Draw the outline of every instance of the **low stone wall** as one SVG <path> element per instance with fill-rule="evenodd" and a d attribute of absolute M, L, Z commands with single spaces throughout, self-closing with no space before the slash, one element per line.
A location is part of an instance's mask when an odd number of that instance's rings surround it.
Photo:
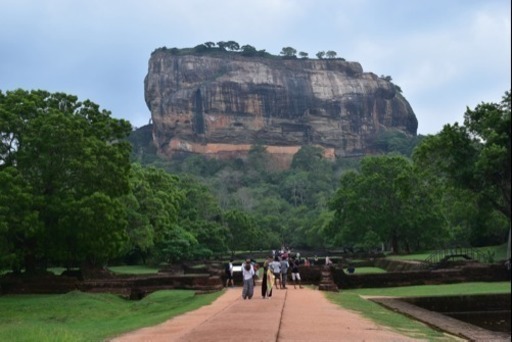
<path fill-rule="evenodd" d="M 74 290 L 78 290 L 78 282 L 80 282 L 76 277 L 58 276 L 49 273 L 30 277 L 23 275 L 14 275 L 10 274 L 0 277 L 0 294 L 57 294 L 69 292 Z"/>
<path fill-rule="evenodd" d="M 158 290 L 169 289 L 190 289 L 202 292 L 216 291 L 222 289 L 226 281 L 226 277 L 220 264 L 214 264 L 199 268 L 186 268 L 186 273 L 178 274 L 162 272 L 155 275 L 131 276 L 127 275 L 123 276 L 112 275 L 108 278 L 103 278 L 82 280 L 78 277 L 58 276 L 51 274 L 46 274 L 33 277 L 6 275 L 0 278 L 0 294 L 41 294 L 64 293 L 75 290 L 90 292 L 102 292 L 115 293 L 125 297 L 134 299 L 141 298 L 147 294 Z M 391 287 L 402 286 L 440 284 L 479 281 L 510 281 L 510 272 L 502 265 L 486 265 L 476 264 L 465 267 L 430 271 L 426 270 L 418 270 L 398 271 L 404 267 L 394 261 L 386 262 L 381 260 L 374 262 L 376 266 L 389 268 L 395 271 L 378 274 L 346 274 L 340 266 L 334 265 L 330 267 L 334 282 L 339 289 Z M 299 268 L 303 284 L 319 285 L 321 281 L 324 265 L 302 266 Z M 235 285 L 239 286 L 243 283 L 241 272 L 234 272 Z M 288 284 L 292 284 L 291 272 L 288 272 Z"/>
<path fill-rule="evenodd" d="M 399 272 L 410 271 L 425 270 L 425 264 L 420 262 L 414 261 L 399 260 L 395 260 L 383 258 L 373 260 L 373 266 L 378 267 L 384 269 L 388 272 Z"/>
<path fill-rule="evenodd" d="M 480 281 L 485 282 L 506 281 L 510 280 L 510 273 L 501 265 L 474 265 L 455 269 L 447 269 L 430 271 L 426 270 L 422 271 L 393 272 L 374 274 L 346 274 L 342 269 L 332 268 L 334 282 L 335 282 L 339 289 L 366 288 L 394 287 L 399 286 L 426 285 L 468 282 L 473 282 Z"/>
<path fill-rule="evenodd" d="M 412 304 L 429 310 L 443 313 L 456 311 L 461 312 L 468 311 L 478 311 L 482 312 L 489 311 L 510 311 L 511 309 L 510 300 L 511 296 L 508 292 L 507 294 L 494 294 L 468 295 L 446 296 L 416 297 L 404 297 L 399 299 Z"/>
<path fill-rule="evenodd" d="M 127 298 L 135 299 L 139 299 L 152 292 L 160 290 L 173 289 L 188 289 L 203 292 L 217 291 L 222 289 L 222 283 L 219 276 L 207 274 L 190 274 L 180 275 L 159 274 L 155 275 L 133 276 L 115 276 L 110 278 L 81 280 L 77 278 L 64 276 L 47 275 L 34 277 L 14 276 L 11 275 L 0 278 L 0 286 L 1 294 L 55 294 L 64 293 L 75 290 L 86 292 L 105 293 L 112 293 L 120 295 Z"/>

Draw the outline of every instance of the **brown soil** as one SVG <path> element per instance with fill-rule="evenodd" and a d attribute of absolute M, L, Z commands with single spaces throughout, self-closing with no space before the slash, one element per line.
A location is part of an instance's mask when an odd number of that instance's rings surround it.
<path fill-rule="evenodd" d="M 255 289 L 255 296 L 250 300 L 242 300 L 240 287 L 230 288 L 212 304 L 174 318 L 159 325 L 141 329 L 121 336 L 111 341 L 192 341 L 277 341 L 281 342 L 322 341 L 418 341 L 381 326 L 353 312 L 344 309 L 328 301 L 320 291 L 307 288 L 302 289 L 290 287 L 286 290 L 275 290 L 271 299 L 261 299 L 261 289 L 258 285 Z"/>

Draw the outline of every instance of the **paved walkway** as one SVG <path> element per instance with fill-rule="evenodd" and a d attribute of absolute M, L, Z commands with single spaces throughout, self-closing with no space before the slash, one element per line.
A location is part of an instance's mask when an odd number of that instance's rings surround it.
<path fill-rule="evenodd" d="M 138 330 L 119 337 L 111 341 L 124 342 L 188 341 L 192 342 L 207 341 L 262 341 L 297 342 L 312 341 L 316 342 L 341 341 L 416 341 L 379 325 L 353 312 L 343 309 L 327 300 L 322 292 L 307 288 L 301 289 L 290 287 L 286 290 L 274 290 L 272 299 L 262 299 L 260 295 L 261 288 L 257 285 L 253 299 L 244 301 L 241 297 L 241 288 L 230 288 L 212 304 L 174 318 L 159 325 Z"/>

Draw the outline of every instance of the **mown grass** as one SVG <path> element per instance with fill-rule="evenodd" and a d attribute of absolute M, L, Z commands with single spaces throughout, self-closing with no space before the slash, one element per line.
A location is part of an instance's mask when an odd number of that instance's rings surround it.
<path fill-rule="evenodd" d="M 491 255 L 493 260 L 496 262 L 506 260 L 507 248 L 507 243 L 501 245 L 495 246 L 491 246 L 474 248 L 484 255 Z M 435 252 L 435 250 L 430 251 L 426 251 L 418 253 L 405 255 L 393 255 L 387 256 L 387 258 L 397 260 L 404 260 L 423 261 L 428 258 L 431 254 Z"/>
<path fill-rule="evenodd" d="M 350 290 L 344 290 L 338 293 L 327 293 L 326 295 L 329 300 L 343 307 L 357 312 L 381 325 L 390 327 L 405 335 L 416 338 L 436 341 L 453 340 L 451 337 L 424 324 L 408 317 L 385 308 L 361 296 L 396 296 L 400 297 L 411 296 L 439 296 L 480 294 L 497 293 L 511 293 L 510 282 L 495 282 L 491 283 L 477 282 L 471 283 L 467 283 L 440 285 L 431 285 L 385 288 L 377 288 Z"/>
<path fill-rule="evenodd" d="M 152 267 L 144 265 L 130 265 L 128 266 L 110 266 L 107 268 L 111 271 L 115 273 L 124 274 L 141 274 L 139 275 L 148 274 L 157 274 L 160 268 L 156 267 Z"/>
<path fill-rule="evenodd" d="M 355 267 L 355 272 L 354 270 L 353 274 L 371 274 L 382 273 L 386 273 L 386 270 L 383 269 L 378 267 Z M 345 268 L 344 270 L 345 272 L 351 274 L 347 271 L 349 270 Z"/>
<path fill-rule="evenodd" d="M 137 274 L 141 275 L 148 274 L 157 274 L 160 268 L 144 265 L 124 265 L 122 266 L 109 266 L 108 269 L 114 273 L 123 274 L 131 274 L 135 275 Z M 61 267 L 52 267 L 47 269 L 49 271 L 57 275 L 61 275 L 67 268 Z M 74 268 L 71 270 L 78 270 L 78 268 Z"/>
<path fill-rule="evenodd" d="M 175 316 L 210 303 L 223 293 L 222 291 L 216 293 L 200 295 L 195 295 L 194 291 L 186 290 L 174 290 L 170 291 L 159 291 L 149 295 L 140 301 L 129 301 L 110 294 L 93 294 L 76 291 L 61 295 L 10 295 L 0 297 L 0 341 L 54 341 L 59 342 L 74 341 L 102 341 L 108 338 L 142 327 L 155 325 Z"/>

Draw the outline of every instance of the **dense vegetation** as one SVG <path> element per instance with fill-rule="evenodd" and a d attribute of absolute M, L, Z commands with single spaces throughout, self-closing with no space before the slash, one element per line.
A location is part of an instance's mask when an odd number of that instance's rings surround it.
<path fill-rule="evenodd" d="M 457 244 L 478 246 L 504 243 L 510 223 L 510 92 L 506 93 L 501 104 L 484 103 L 466 112 L 464 125 L 447 125 L 439 134 L 422 139 L 389 130 L 375 139 L 375 149 L 383 154 L 357 159 L 342 159 L 332 162 L 323 159 L 319 149 L 313 146 L 304 146 L 295 156 L 289 170 L 276 169 L 264 146 L 254 145 L 247 158 L 224 161 L 195 156 L 169 161 L 158 158 L 149 143 L 150 127 L 131 132 L 129 122 L 111 118 L 110 113 L 88 100 L 82 102 L 69 94 L 16 90 L 0 94 L 0 269 L 33 272 L 44 270 L 49 266 L 80 267 L 84 270 L 115 262 L 158 264 L 196 258 L 207 258 L 215 254 L 235 250 L 274 249 L 284 244 L 297 248 L 335 248 L 347 246 L 371 250 L 384 245 L 395 252 L 414 251 Z M 127 137 L 134 147 L 131 153 Z"/>
<path fill-rule="evenodd" d="M 151 294 L 139 301 L 128 301 L 116 295 L 108 294 L 86 293 L 75 291 L 60 295 L 8 295 L 0 297 L 0 341 L 39 341 L 43 342 L 68 341 L 77 342 L 106 341 L 117 335 L 143 327 L 159 324 L 171 318 L 196 309 L 212 302 L 223 293 L 222 291 L 198 296 L 194 291 L 186 290 L 163 290 Z"/>
<path fill-rule="evenodd" d="M 242 45 L 234 41 L 220 41 L 216 43 L 209 41 L 191 48 L 182 48 L 180 49 L 175 47 L 171 48 L 163 47 L 157 49 L 152 53 L 159 52 L 166 52 L 175 55 L 203 54 L 216 55 L 237 54 L 246 57 L 284 58 L 285 59 L 296 59 L 298 54 L 301 59 L 307 59 L 309 55 L 307 52 L 302 51 L 298 52 L 295 48 L 287 46 L 282 48 L 279 56 L 273 55 L 264 50 L 258 50 L 253 46 L 248 44 Z M 337 58 L 337 52 L 331 50 L 326 51 L 320 51 L 315 55 L 319 59 L 334 59 L 345 60 L 342 58 Z"/>

